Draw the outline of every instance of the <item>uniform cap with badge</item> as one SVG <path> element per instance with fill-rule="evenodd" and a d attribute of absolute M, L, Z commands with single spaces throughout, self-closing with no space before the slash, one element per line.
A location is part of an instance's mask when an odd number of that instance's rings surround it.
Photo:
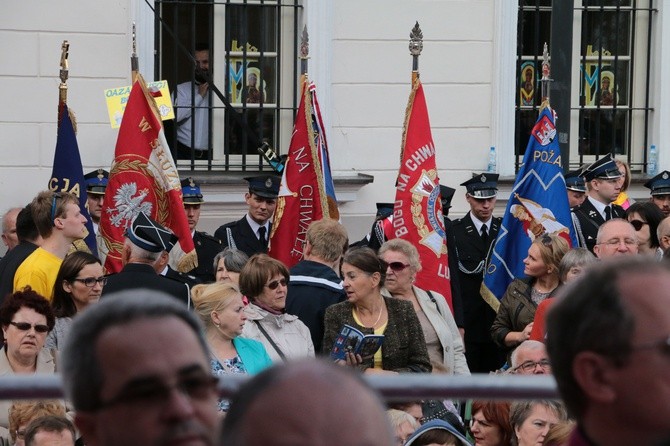
<path fill-rule="evenodd" d="M 375 219 L 377 220 L 381 220 L 386 218 L 393 214 L 394 207 L 394 203 L 380 203 L 376 203 L 376 205 L 377 211 Z"/>
<path fill-rule="evenodd" d="M 582 169 L 578 169 L 569 172 L 565 174 L 564 179 L 565 179 L 566 189 L 578 192 L 586 193 L 586 185 L 583 177 L 582 176 Z"/>
<path fill-rule="evenodd" d="M 451 208 L 451 202 L 455 193 L 455 189 L 444 185 L 440 185 L 440 191 L 441 201 L 443 212 Z"/>
<path fill-rule="evenodd" d="M 84 175 L 84 178 L 86 185 L 87 194 L 104 195 L 108 182 L 109 176 L 109 172 L 103 169 L 98 169 Z"/>
<path fill-rule="evenodd" d="M 174 233 L 146 215 L 140 212 L 135 218 L 126 230 L 125 234 L 133 244 L 149 252 L 156 252 L 169 251 L 174 247 L 178 240 L 178 238 Z"/>
<path fill-rule="evenodd" d="M 654 177 L 645 183 L 644 186 L 650 189 L 652 196 L 661 195 L 666 195 L 670 194 L 670 171 L 665 170 Z"/>
<path fill-rule="evenodd" d="M 585 182 L 589 182 L 595 179 L 604 179 L 608 180 L 613 179 L 618 179 L 624 175 L 619 170 L 611 154 L 607 154 L 607 155 L 599 159 L 584 169 L 583 176 Z"/>
<path fill-rule="evenodd" d="M 482 173 L 480 174 L 474 174 L 470 180 L 469 180 L 459 185 L 466 187 L 467 193 L 469 195 L 476 199 L 488 199 L 496 197 L 498 189 L 497 186 L 498 174 L 486 173 Z"/>
<path fill-rule="evenodd" d="M 281 181 L 281 177 L 273 175 L 263 175 L 261 176 L 247 177 L 243 179 L 249 183 L 249 192 L 263 198 L 276 199 L 278 195 Z"/>
<path fill-rule="evenodd" d="M 181 181 L 182 192 L 183 202 L 186 205 L 194 205 L 205 204 L 204 199 L 201 190 L 199 186 L 191 176 Z"/>

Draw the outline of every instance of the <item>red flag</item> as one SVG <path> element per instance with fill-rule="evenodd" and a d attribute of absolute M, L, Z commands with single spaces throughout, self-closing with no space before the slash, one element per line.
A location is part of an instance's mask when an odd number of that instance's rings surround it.
<path fill-rule="evenodd" d="M 315 142 L 311 96 L 305 81 L 288 154 L 288 159 L 285 167 L 273 222 L 269 251 L 269 255 L 281 261 L 290 268 L 302 259 L 306 231 L 311 222 L 330 217 L 319 154 Z"/>
<path fill-rule="evenodd" d="M 131 91 L 120 128 L 115 151 L 115 159 L 111 169 L 99 228 L 102 239 L 98 250 L 108 273 L 119 272 L 122 268 L 121 259 L 125 230 L 139 212 L 143 212 L 174 232 L 179 238 L 179 244 L 172 249 L 181 249 L 184 254 L 179 262 L 179 270 L 189 270 L 197 266 L 197 258 L 182 201 L 180 180 L 162 128 L 162 123 L 153 98 L 149 92 L 142 77 L 138 75 Z"/>
<path fill-rule="evenodd" d="M 440 196 L 438 172 L 436 167 L 435 152 L 424 93 L 421 83 L 417 78 L 409 98 L 404 125 L 401 161 L 396 188 L 396 195 L 392 223 L 386 235 L 388 239 L 397 238 L 405 239 L 418 248 L 422 269 L 417 275 L 416 286 L 423 289 L 436 291 L 444 295 L 451 308 L 452 305 L 445 232 Z"/>

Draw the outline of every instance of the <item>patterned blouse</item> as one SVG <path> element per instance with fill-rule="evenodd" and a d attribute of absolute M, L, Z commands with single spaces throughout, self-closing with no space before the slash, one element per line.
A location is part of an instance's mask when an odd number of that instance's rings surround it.
<path fill-rule="evenodd" d="M 213 374 L 218 377 L 228 374 L 247 374 L 246 369 L 240 357 L 236 356 L 233 358 L 221 361 L 215 357 L 211 357 L 210 362 L 210 366 Z M 221 399 L 218 403 L 218 410 L 221 412 L 226 412 L 229 408 L 230 404 L 229 400 Z"/>

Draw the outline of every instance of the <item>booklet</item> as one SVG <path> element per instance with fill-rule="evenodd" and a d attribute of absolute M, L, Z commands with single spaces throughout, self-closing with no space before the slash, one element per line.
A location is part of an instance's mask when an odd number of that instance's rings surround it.
<path fill-rule="evenodd" d="M 364 360 L 374 356 L 382 345 L 384 339 L 384 335 L 376 335 L 374 334 L 366 335 L 356 328 L 346 324 L 342 328 L 334 343 L 331 353 L 332 360 L 345 360 L 347 351 L 355 354 L 359 354 Z"/>

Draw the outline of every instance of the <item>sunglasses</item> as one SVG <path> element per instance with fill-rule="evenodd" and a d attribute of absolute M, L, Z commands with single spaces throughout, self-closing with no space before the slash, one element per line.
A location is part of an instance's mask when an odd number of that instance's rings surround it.
<path fill-rule="evenodd" d="M 90 288 L 94 287 L 97 282 L 100 286 L 104 286 L 107 284 L 108 278 L 106 277 L 97 277 L 99 278 L 90 277 L 88 278 L 83 279 L 77 278 L 73 279 L 73 281 L 77 281 L 83 283 L 86 287 L 90 287 Z"/>
<path fill-rule="evenodd" d="M 633 226 L 636 231 L 640 231 L 644 225 L 648 225 L 648 223 L 640 220 L 632 220 L 628 222 Z"/>
<path fill-rule="evenodd" d="M 277 289 L 279 285 L 280 285 L 285 287 L 287 284 L 287 280 L 284 278 L 281 279 L 272 281 L 265 285 L 271 290 L 273 290 Z"/>
<path fill-rule="evenodd" d="M 398 272 L 403 270 L 410 266 L 409 264 L 405 264 L 401 262 L 397 261 L 393 262 L 391 262 L 387 264 L 390 269 L 395 272 Z"/>
<path fill-rule="evenodd" d="M 32 324 L 25 322 L 11 322 L 9 323 L 18 329 L 18 330 L 23 331 L 27 331 L 33 328 L 38 333 L 45 333 L 49 331 L 49 327 L 47 325 L 39 324 L 32 325 Z"/>

